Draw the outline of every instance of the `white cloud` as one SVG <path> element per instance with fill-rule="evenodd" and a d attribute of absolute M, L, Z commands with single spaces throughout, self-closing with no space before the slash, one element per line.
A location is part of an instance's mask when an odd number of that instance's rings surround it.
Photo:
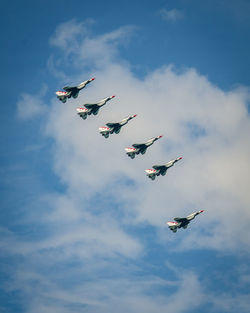
<path fill-rule="evenodd" d="M 236 311 L 246 312 L 247 313 L 249 311 L 250 301 L 250 295 L 247 290 L 245 294 L 241 294 L 239 293 L 235 295 L 230 294 L 226 293 L 220 294 L 220 298 L 219 296 L 213 294 L 210 299 L 212 307 L 218 312 L 227 312 L 232 313 Z"/>
<path fill-rule="evenodd" d="M 100 36 L 99 35 L 95 36 L 91 33 L 90 26 L 95 22 L 91 19 L 78 24 L 75 19 L 62 24 L 57 27 L 55 34 L 51 37 L 50 42 L 51 45 L 61 49 L 63 52 L 62 60 L 56 59 L 55 61 L 53 56 L 50 57 L 48 64 L 53 73 L 59 72 L 61 78 L 63 77 L 62 68 L 68 60 L 74 68 L 79 68 L 80 63 L 82 68 L 84 67 L 92 68 L 98 66 L 102 68 L 108 62 L 116 57 L 119 57 L 118 50 L 120 46 L 126 46 L 135 28 L 134 26 L 124 26 Z"/>
<path fill-rule="evenodd" d="M 177 215 L 186 215 L 197 209 L 205 209 L 204 215 L 193 222 L 193 232 L 186 231 L 182 247 L 192 247 L 200 230 L 207 229 L 206 234 L 199 234 L 199 242 L 195 246 L 219 249 L 231 249 L 238 248 L 241 241 L 240 249 L 249 247 L 248 235 L 249 207 L 250 202 L 248 190 L 250 172 L 248 163 L 249 155 L 248 135 L 250 130 L 250 122 L 247 106 L 250 92 L 246 89 L 237 89 L 226 92 L 213 85 L 193 69 L 188 69 L 177 73 L 172 66 L 165 66 L 150 73 L 143 79 L 136 78 L 127 66 L 121 62 L 117 63 L 117 42 L 130 35 L 131 29 L 125 27 L 100 36 L 90 38 L 86 37 L 78 43 L 82 48 L 77 51 L 79 67 L 83 59 L 87 57 L 94 59 L 92 71 L 97 79 L 81 93 L 77 100 L 71 100 L 64 106 L 56 99 L 52 100 L 48 118 L 46 133 L 55 140 L 54 159 L 54 169 L 61 181 L 67 185 L 71 199 L 75 197 L 87 207 L 96 196 L 107 197 L 112 201 L 120 202 L 122 213 L 126 218 L 125 223 L 139 223 L 144 222 L 165 229 L 165 221 Z M 80 120 L 74 108 L 86 102 L 93 102 L 115 93 L 117 97 L 104 106 L 97 117 L 90 116 L 86 121 Z M 110 121 L 115 121 L 135 112 L 139 116 L 122 129 L 121 134 L 112 136 L 106 141 L 98 132 L 98 127 Z M 145 156 L 138 156 L 134 161 L 125 156 L 124 147 L 147 139 L 161 133 L 165 137 L 151 147 Z M 158 163 L 163 163 L 182 154 L 184 158 L 170 170 L 167 175 L 152 182 L 145 176 L 144 169 Z M 69 24 L 60 27 L 60 37 L 64 38 L 63 30 L 72 35 L 70 39 L 75 40 L 77 25 L 73 22 L 71 31 Z M 88 78 L 89 74 L 82 72 L 82 79 Z M 241 217 L 240 227 L 234 222 Z M 129 179 L 133 183 L 133 187 L 125 182 Z M 103 51 L 102 68 L 99 62 Z M 67 55 L 67 45 L 61 45 L 65 51 Z M 91 41 L 92 50 L 88 50 Z M 104 207 L 104 212 L 110 211 Z"/>
<path fill-rule="evenodd" d="M 50 109 L 47 113 L 46 135 L 54 139 L 54 160 L 53 169 L 66 188 L 65 195 L 53 195 L 44 200 L 44 214 L 39 213 L 39 222 L 47 227 L 46 237 L 32 242 L 18 239 L 3 228 L 2 233 L 11 245 L 1 244 L 5 253 L 18 253 L 29 257 L 25 264 L 17 269 L 12 289 L 22 289 L 25 295 L 30 296 L 30 281 L 37 283 L 34 297 L 29 302 L 28 312 L 70 312 L 79 311 L 79 307 L 86 312 L 114 312 L 119 307 L 121 312 L 159 312 L 167 309 L 174 313 L 186 312 L 207 302 L 199 279 L 195 273 L 187 271 L 177 276 L 176 281 L 148 276 L 140 281 L 135 269 L 127 260 L 140 260 L 145 252 L 145 247 L 139 238 L 129 232 L 127 228 L 145 225 L 154 226 L 159 234 L 158 240 L 165 247 L 174 242 L 179 249 L 211 248 L 219 251 L 246 252 L 250 247 L 249 234 L 249 154 L 248 136 L 250 129 L 250 122 L 247 106 L 250 92 L 246 89 L 237 89 L 226 92 L 211 83 L 194 69 L 178 72 L 171 66 L 164 66 L 149 73 L 147 77 L 139 79 L 131 71 L 129 65 L 119 58 L 119 46 L 131 34 L 131 28 L 122 28 L 103 35 L 78 38 L 83 26 L 73 23 L 60 26 L 53 44 L 62 49 L 65 55 L 73 54 L 80 74 L 76 77 L 80 81 L 94 75 L 97 79 L 82 91 L 77 99 L 71 99 L 63 105 L 56 98 L 52 98 Z M 184 216 L 197 209 L 205 209 L 204 213 L 194 220 L 189 229 L 172 234 L 165 225 L 165 221 L 176 216 Z M 120 134 L 104 139 L 98 132 L 98 127 L 108 122 L 117 120 L 134 113 L 139 115 L 122 129 Z M 101 109 L 98 116 L 90 116 L 84 121 L 77 116 L 75 108 L 84 104 L 94 102 L 112 94 L 117 96 Z M 165 136 L 149 148 L 147 154 L 132 160 L 125 155 L 124 147 L 161 134 Z M 165 177 L 159 177 L 153 182 L 146 177 L 144 170 L 155 164 L 164 163 L 180 155 L 184 158 L 172 168 Z M 62 265 L 68 262 L 77 262 L 76 269 L 70 267 L 69 275 L 77 276 L 75 287 L 67 288 L 67 271 L 59 270 L 58 275 L 50 268 Z M 214 305 L 225 311 L 228 305 L 222 306 L 220 300 L 214 299 Z M 245 309 L 246 299 L 242 299 L 242 313 Z M 92 66 L 91 71 L 86 70 L 88 61 Z M 75 46 L 68 46 L 69 40 L 75 42 Z M 225 301 L 230 304 L 230 300 L 225 296 Z"/>
<path fill-rule="evenodd" d="M 37 95 L 33 95 L 26 93 L 22 93 L 17 103 L 17 113 L 19 118 L 25 120 L 27 120 L 37 116 L 45 113 L 47 109 L 47 107 L 43 100 L 44 95 L 46 94 L 47 88 L 46 86 L 43 86 L 41 90 Z"/>
<path fill-rule="evenodd" d="M 122 203 L 123 211 L 129 223 L 146 222 L 152 225 L 166 228 L 165 221 L 177 215 L 186 215 L 197 209 L 205 209 L 204 215 L 193 222 L 193 232 L 186 231 L 183 241 L 189 248 L 193 246 L 200 229 L 207 229 L 206 235 L 199 234 L 199 243 L 194 246 L 205 246 L 217 249 L 233 249 L 237 247 L 249 247 L 250 243 L 247 239 L 250 201 L 248 192 L 250 168 L 248 164 L 249 154 L 248 136 L 250 129 L 250 122 L 247 106 L 249 95 L 248 89 L 237 89 L 226 92 L 213 85 L 203 76 L 197 73 L 195 69 L 187 69 L 177 73 L 172 66 L 165 66 L 150 73 L 143 80 L 135 77 L 128 66 L 117 60 L 117 42 L 129 35 L 131 29 L 124 28 L 96 37 L 83 39 L 79 44 L 82 48 L 77 51 L 79 65 L 88 56 L 93 59 L 91 72 L 96 76 L 96 80 L 81 93 L 77 100 L 68 100 L 74 106 L 66 105 L 62 108 L 61 104 L 54 98 L 49 115 L 47 129 L 47 134 L 55 139 L 55 170 L 62 182 L 66 183 L 71 193 L 82 199 L 92 199 L 98 193 Z M 85 122 L 76 115 L 75 107 L 80 106 L 85 102 L 93 102 L 115 93 L 117 97 L 104 106 L 97 117 L 90 116 Z M 98 127 L 108 122 L 119 120 L 129 114 L 135 113 L 139 116 L 122 129 L 121 133 L 106 140 L 98 133 Z M 150 148 L 145 156 L 138 156 L 134 161 L 125 156 L 124 147 L 147 139 L 161 133 L 165 136 Z M 163 163 L 180 155 L 184 156 L 183 160 L 176 164 L 166 175 L 151 183 L 143 171 L 155 164 Z M 127 178 L 133 182 L 134 188 L 126 184 Z M 90 77 L 84 71 L 81 79 Z M 234 223 L 241 217 L 240 227 Z M 94 43 L 92 47 L 93 51 L 88 49 L 90 42 Z M 102 66 L 98 63 L 103 53 Z M 133 218 L 129 219 L 130 213 Z"/>
<path fill-rule="evenodd" d="M 197 223 L 214 231 L 209 234 L 210 244 L 222 249 L 229 246 L 238 246 L 238 240 L 246 241 L 247 236 L 241 236 L 247 229 L 249 198 L 248 192 L 249 178 L 248 157 L 249 159 L 248 134 L 250 129 L 249 118 L 246 106 L 246 94 L 238 90 L 225 92 L 214 86 L 192 69 L 177 75 L 171 67 L 165 67 L 150 74 L 143 80 L 138 80 L 126 67 L 109 62 L 105 68 L 96 71 L 96 81 L 74 101 L 74 107 L 66 106 L 61 111 L 61 104 L 54 100 L 47 131 L 56 141 L 55 158 L 55 170 L 64 183 L 68 184 L 71 191 L 86 197 L 94 196 L 96 191 L 107 194 L 126 203 L 133 203 L 129 210 L 137 220 L 164 227 L 165 220 L 178 215 L 184 215 L 200 208 L 207 210 Z M 102 108 L 100 115 L 94 118 L 90 116 L 85 122 L 76 115 L 75 108 L 83 103 L 95 101 L 114 93 L 118 96 Z M 134 161 L 125 156 L 124 147 L 159 134 L 164 134 L 164 138 L 152 146 L 144 157 L 138 156 Z M 138 113 L 138 117 L 129 123 L 121 132 L 119 136 L 113 135 L 108 141 L 99 135 L 98 127 L 110 121 L 121 120 L 125 115 Z M 180 155 L 184 157 L 167 175 L 152 182 L 145 176 L 144 170 L 154 164 L 163 163 Z M 241 228 L 235 226 L 234 221 L 238 219 L 239 213 L 242 219 Z M 194 136 L 193 131 L 199 128 L 204 132 L 201 136 Z M 125 179 L 130 179 L 134 182 L 135 188 L 126 185 Z M 207 236 L 198 241 L 207 245 Z M 212 222 L 217 222 L 218 226 L 214 228 Z M 237 230 L 232 232 L 233 224 Z M 115 184 L 119 179 L 122 184 Z M 192 236 L 191 231 L 185 234 Z M 83 191 L 81 186 L 85 186 Z"/>
<path fill-rule="evenodd" d="M 146 222 L 161 228 L 166 228 L 165 221 L 177 215 L 185 215 L 199 208 L 205 209 L 204 215 L 193 222 L 193 232 L 187 232 L 181 247 L 193 247 L 200 229 L 207 229 L 206 234 L 201 235 L 196 247 L 211 247 L 217 249 L 233 249 L 240 246 L 248 248 L 250 243 L 245 235 L 248 231 L 249 212 L 248 208 L 250 203 L 248 191 L 249 181 L 249 155 L 248 134 L 250 130 L 250 123 L 246 105 L 249 98 L 248 89 L 236 89 L 225 93 L 191 68 L 178 73 L 170 66 L 165 66 L 152 72 L 143 79 L 137 79 L 126 65 L 115 62 L 118 53 L 117 43 L 132 31 L 126 27 L 97 37 L 83 39 L 77 60 L 80 68 L 84 65 L 84 58 L 89 54 L 93 60 L 100 60 L 102 50 L 104 55 L 102 66 L 94 61 L 92 71 L 98 79 L 81 92 L 77 100 L 68 100 L 75 106 L 67 105 L 63 106 L 57 99 L 53 100 L 48 116 L 47 134 L 55 139 L 55 158 L 54 169 L 71 194 L 77 195 L 78 201 L 86 204 L 98 194 L 122 203 L 122 210 L 126 217 L 126 223 Z M 93 102 L 114 93 L 118 96 L 105 106 L 97 117 L 90 116 L 85 122 L 76 115 L 75 108 L 86 102 Z M 113 135 L 108 141 L 99 135 L 98 127 L 110 121 L 121 120 L 124 116 L 138 112 L 138 117 L 127 125 L 119 136 Z M 164 134 L 164 138 L 150 147 L 148 153 L 133 160 L 128 159 L 124 152 L 124 147 L 159 134 Z M 156 163 L 163 163 L 182 154 L 183 160 L 170 170 L 167 175 L 152 182 L 145 176 L 144 170 Z M 58 37 L 63 37 L 63 29 L 76 35 L 76 25 L 72 25 L 73 31 L 68 25 L 60 27 L 62 33 Z M 128 178 L 134 183 L 133 187 L 125 183 Z M 89 42 L 93 43 L 91 52 L 88 52 Z M 240 228 L 235 224 L 235 220 L 239 220 L 240 215 Z M 82 79 L 90 76 L 83 72 Z M 67 55 L 67 46 L 61 45 L 65 51 Z"/>
<path fill-rule="evenodd" d="M 174 22 L 183 18 L 183 14 L 180 10 L 176 9 L 167 10 L 166 8 L 162 8 L 159 12 L 159 14 L 162 18 L 162 19 L 167 21 Z"/>
<path fill-rule="evenodd" d="M 51 45 L 61 49 L 69 51 L 73 51 L 78 48 L 78 44 L 79 40 L 86 36 L 89 31 L 89 26 L 93 24 L 95 20 L 89 19 L 84 22 L 79 23 L 74 19 L 71 20 L 66 22 L 59 25 L 58 26 L 54 34 L 50 39 L 49 41 Z"/>
<path fill-rule="evenodd" d="M 42 270 L 36 265 L 41 263 L 43 256 L 41 255 L 35 259 L 35 262 L 29 263 L 29 268 L 19 264 L 18 269 L 13 269 L 13 274 L 14 280 L 3 287 L 10 292 L 20 289 L 23 300 L 29 299 L 25 308 L 27 312 L 78 312 L 82 310 L 85 312 L 98 312 L 109 313 L 116 312 L 119 306 L 119 312 L 142 312 L 149 313 L 163 311 L 166 307 L 174 313 L 179 313 L 186 312 L 199 306 L 205 297 L 199 281 L 195 274 L 191 272 L 183 271 L 173 280 L 164 279 L 150 274 L 146 277 L 135 277 L 136 271 L 127 266 L 118 266 L 114 264 L 112 269 L 108 263 L 99 268 L 97 262 L 93 267 L 93 264 L 86 262 L 80 266 L 74 265 L 70 272 L 70 276 L 67 272 L 55 271 L 50 271 L 47 267 L 49 263 L 42 262 Z M 62 265 L 59 259 L 56 265 L 59 269 Z M 118 273 L 119 277 L 113 276 L 110 271 Z M 89 277 L 96 276 L 96 281 L 90 280 Z M 140 268 L 136 268 L 137 273 Z"/>
<path fill-rule="evenodd" d="M 79 58 L 81 62 L 93 62 L 94 66 L 98 65 L 101 67 L 105 66 L 110 60 L 117 56 L 118 48 L 121 45 L 126 45 L 131 37 L 132 32 L 135 28 L 131 26 L 125 26 L 109 33 L 103 35 L 90 38 L 91 37 L 86 37 L 82 43 L 79 52 Z"/>

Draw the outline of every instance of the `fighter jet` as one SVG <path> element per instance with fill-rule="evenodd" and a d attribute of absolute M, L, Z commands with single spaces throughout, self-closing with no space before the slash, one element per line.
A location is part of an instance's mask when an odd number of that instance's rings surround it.
<path fill-rule="evenodd" d="M 91 78 L 91 79 L 84 81 L 78 85 L 76 86 L 71 86 L 73 87 L 67 86 L 66 86 L 62 88 L 66 91 L 57 91 L 56 94 L 58 99 L 64 103 L 67 101 L 67 98 L 71 98 L 71 95 L 73 98 L 77 98 L 80 90 L 82 89 L 88 84 L 94 80 L 95 80 L 95 78 Z"/>
<path fill-rule="evenodd" d="M 106 138 L 108 138 L 110 133 L 111 134 L 116 133 L 117 135 L 120 131 L 122 126 L 123 127 L 126 124 L 132 119 L 138 115 L 133 115 L 125 118 L 119 122 L 111 123 L 107 123 L 106 125 L 107 127 L 104 126 L 99 128 L 99 132 L 102 133 L 100 134 Z"/>
<path fill-rule="evenodd" d="M 177 157 L 179 158 L 174 159 L 163 165 L 155 165 L 154 164 L 153 169 L 149 169 L 145 170 L 145 171 L 150 179 L 155 180 L 155 177 L 160 175 L 164 176 L 169 168 L 171 167 L 177 162 L 183 158 L 181 157 Z"/>
<path fill-rule="evenodd" d="M 99 111 L 99 109 L 103 106 L 110 100 L 115 97 L 114 95 L 103 99 L 96 103 L 92 104 L 84 104 L 84 107 L 78 108 L 76 110 L 78 115 L 85 120 L 87 117 L 87 115 L 91 115 L 92 114 L 97 115 Z"/>
<path fill-rule="evenodd" d="M 180 218 L 178 217 L 174 218 L 175 222 L 168 222 L 166 223 L 168 226 L 171 231 L 176 232 L 178 228 L 182 228 L 186 229 L 191 220 L 192 220 L 199 214 L 203 212 L 204 212 L 204 210 L 200 210 L 200 211 L 195 212 L 189 215 L 185 218 Z"/>
<path fill-rule="evenodd" d="M 131 145 L 134 147 L 129 147 L 125 148 L 126 154 L 132 159 L 134 159 L 136 154 L 145 154 L 148 147 L 152 145 L 155 141 L 161 138 L 162 138 L 162 136 L 158 136 L 150 139 L 144 143 L 139 144 L 135 144 Z"/>

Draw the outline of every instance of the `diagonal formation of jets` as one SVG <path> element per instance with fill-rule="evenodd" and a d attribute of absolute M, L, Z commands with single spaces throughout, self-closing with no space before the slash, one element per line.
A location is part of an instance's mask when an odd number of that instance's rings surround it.
<path fill-rule="evenodd" d="M 80 91 L 84 88 L 91 82 L 95 80 L 95 78 L 92 78 L 82 82 L 78 85 L 74 86 L 67 86 L 63 87 L 63 91 L 57 91 L 56 93 L 57 97 L 62 103 L 66 103 L 67 99 L 73 98 L 77 98 Z M 115 97 L 114 95 L 103 99 L 98 102 L 89 104 L 87 103 L 81 107 L 76 109 L 78 115 L 84 120 L 86 119 L 89 114 L 97 115 L 101 107 L 103 106 L 109 101 Z M 138 115 L 132 115 L 125 118 L 118 122 L 110 122 L 106 123 L 106 126 L 99 127 L 99 132 L 103 137 L 108 138 L 111 133 L 120 134 L 121 128 L 125 125 L 131 120 Z M 132 159 L 134 159 L 136 155 L 145 154 L 149 146 L 153 145 L 154 142 L 163 137 L 162 135 L 152 138 L 143 143 L 138 143 L 132 144 L 132 147 L 125 148 L 126 154 Z M 176 159 L 170 161 L 165 164 L 159 165 L 153 165 L 151 169 L 145 169 L 146 174 L 151 180 L 155 180 L 156 176 L 162 176 L 166 175 L 167 171 L 171 167 L 177 162 L 183 158 L 178 156 Z M 205 210 L 201 210 L 191 214 L 184 218 L 177 217 L 173 219 L 176 221 L 168 222 L 166 223 L 171 231 L 176 232 L 178 228 L 182 228 L 186 229 L 191 220 L 193 220 L 196 216 Z"/>

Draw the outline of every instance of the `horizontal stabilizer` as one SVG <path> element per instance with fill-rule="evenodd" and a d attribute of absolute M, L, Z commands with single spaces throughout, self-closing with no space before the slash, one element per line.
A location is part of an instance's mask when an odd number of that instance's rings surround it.
<path fill-rule="evenodd" d="M 76 111 L 79 113 L 87 113 L 89 110 L 86 108 L 76 108 Z"/>
<path fill-rule="evenodd" d="M 99 131 L 102 133 L 106 132 L 104 133 L 106 133 L 110 131 L 110 128 L 108 127 L 102 126 L 104 127 L 99 127 Z"/>
<path fill-rule="evenodd" d="M 166 225 L 171 226 L 177 226 L 180 224 L 177 222 L 171 221 L 166 223 L 168 224 Z"/>
<path fill-rule="evenodd" d="M 58 96 L 66 96 L 67 94 L 67 92 L 65 91 L 57 91 L 56 94 Z"/>
<path fill-rule="evenodd" d="M 125 151 L 128 153 L 133 152 L 133 154 L 136 150 L 136 149 L 131 147 L 127 147 L 126 149 L 125 147 Z"/>
<path fill-rule="evenodd" d="M 152 169 L 146 169 L 145 171 L 148 175 L 152 174 L 156 174 L 156 170 Z"/>

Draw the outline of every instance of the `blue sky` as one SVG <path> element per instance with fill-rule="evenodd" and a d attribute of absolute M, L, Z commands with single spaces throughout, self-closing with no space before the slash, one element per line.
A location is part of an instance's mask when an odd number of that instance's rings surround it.
<path fill-rule="evenodd" d="M 250 275 L 249 258 L 249 153 L 249 86 L 250 44 L 248 39 L 250 27 L 250 3 L 246 1 L 184 1 L 173 1 L 94 2 L 72 1 L 24 1 L 2 2 L 1 33 L 2 41 L 1 56 L 2 82 L 3 86 L 1 124 L 1 170 L 0 312 L 118 312 L 170 312 L 249 312 Z M 55 92 L 68 84 L 76 84 L 93 76 L 97 79 L 85 88 L 77 99 L 63 104 L 56 99 Z M 87 102 L 94 102 L 113 94 L 117 96 L 95 117 L 90 116 L 85 122 L 77 117 L 75 108 Z M 98 133 L 98 127 L 110 121 L 119 120 L 129 114 L 139 114 L 120 133 L 106 140 Z M 153 145 L 144 156 L 131 160 L 124 154 L 125 147 L 161 134 L 165 136 Z M 179 231 L 175 234 L 169 231 L 165 223 L 177 216 L 184 216 L 198 209 L 205 209 L 204 213 L 196 218 L 188 229 Z M 178 156 L 184 156 L 166 175 L 151 183 L 143 171 L 155 164 L 164 163 Z"/>

